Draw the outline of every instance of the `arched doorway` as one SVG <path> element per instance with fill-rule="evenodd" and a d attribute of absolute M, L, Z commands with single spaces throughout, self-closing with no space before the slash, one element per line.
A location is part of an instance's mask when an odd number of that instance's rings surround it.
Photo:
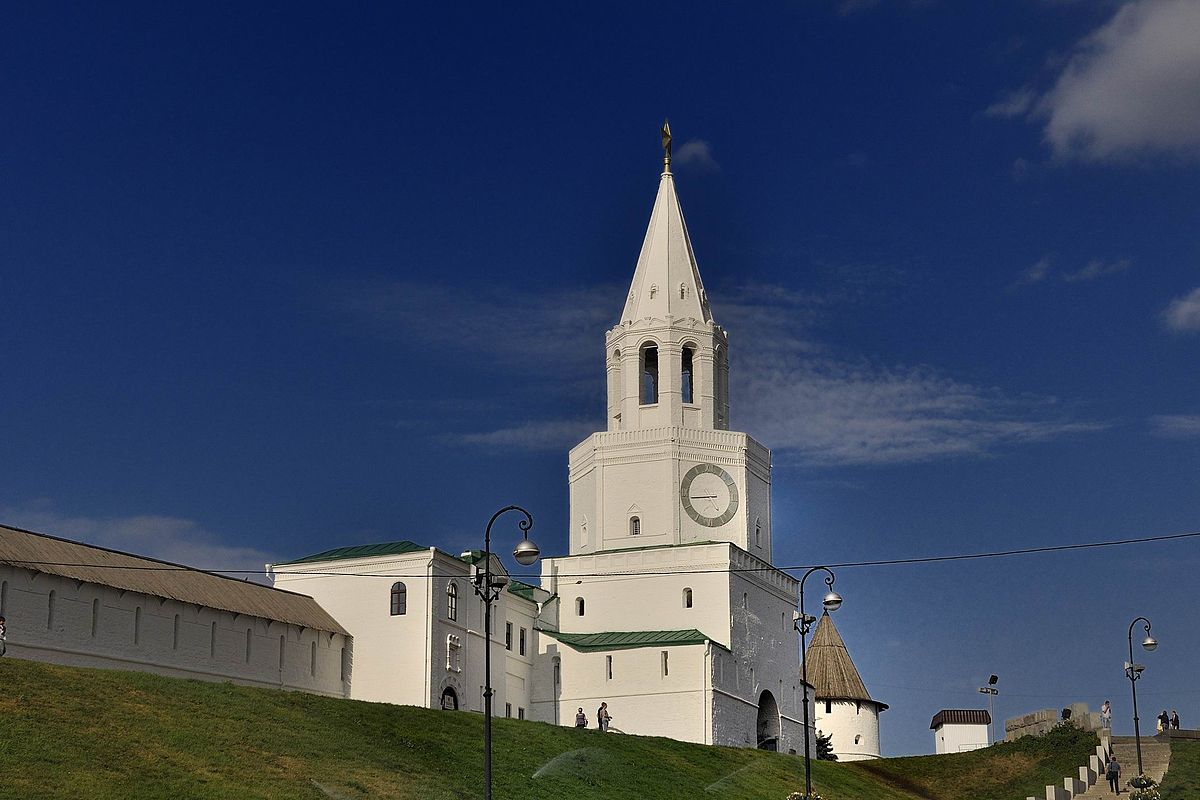
<path fill-rule="evenodd" d="M 453 688 L 448 687 L 443 690 L 441 697 L 441 710 L 458 710 L 459 707 L 457 695 Z"/>
<path fill-rule="evenodd" d="M 776 752 L 778 748 L 778 741 L 780 730 L 780 717 L 778 705 L 773 695 L 768 691 L 763 691 L 759 699 L 757 721 L 757 748 Z"/>

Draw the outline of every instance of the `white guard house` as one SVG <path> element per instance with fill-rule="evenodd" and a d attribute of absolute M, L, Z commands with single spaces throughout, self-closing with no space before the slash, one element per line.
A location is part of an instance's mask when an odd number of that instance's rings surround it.
<path fill-rule="evenodd" d="M 771 452 L 746 434 L 729 430 L 728 336 L 713 318 L 679 203 L 670 166 L 669 130 L 664 126 L 666 157 L 644 242 L 618 324 L 606 334 L 604 355 L 607 378 L 607 430 L 591 435 L 569 453 L 569 555 L 542 560 L 540 589 L 512 582 L 496 607 L 493 682 L 497 712 L 570 726 L 581 706 L 594 727 L 598 705 L 607 701 L 614 730 L 702 743 L 798 751 L 804 750 L 798 636 L 793 627 L 798 581 L 772 566 Z M 482 708 L 483 668 L 482 602 L 471 592 L 472 561 L 406 542 L 333 550 L 273 567 L 275 584 L 310 593 L 355 636 L 355 666 L 351 697 L 433 707 Z"/>
<path fill-rule="evenodd" d="M 806 655 L 808 678 L 814 688 L 816 700 L 816 726 L 820 734 L 831 735 L 832 751 L 841 762 L 880 758 L 879 715 L 889 706 L 872 699 L 846 648 L 845 644 L 829 614 L 825 612 L 820 619 Z"/>
<path fill-rule="evenodd" d="M 964 752 L 988 747 L 989 738 L 988 727 L 992 721 L 988 710 L 970 709 L 949 709 L 939 711 L 932 719 L 930 728 L 934 731 L 935 745 L 935 754 Z"/>

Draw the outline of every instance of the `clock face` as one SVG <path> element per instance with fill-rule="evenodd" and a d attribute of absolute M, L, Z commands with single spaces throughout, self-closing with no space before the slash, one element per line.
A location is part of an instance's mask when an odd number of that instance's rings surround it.
<path fill-rule="evenodd" d="M 681 483 L 681 501 L 684 509 L 690 518 L 699 524 L 709 527 L 718 527 L 731 520 L 738 508 L 739 503 L 737 487 L 733 479 L 725 470 L 710 464 L 699 464 L 688 470 Z"/>

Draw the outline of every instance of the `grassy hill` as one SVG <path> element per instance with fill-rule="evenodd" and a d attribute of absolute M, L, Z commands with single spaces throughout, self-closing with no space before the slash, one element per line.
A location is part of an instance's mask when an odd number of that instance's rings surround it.
<path fill-rule="evenodd" d="M 452 800 L 481 797 L 482 716 L 359 702 L 122 672 L 68 668 L 6 658 L 0 662 L 0 798 L 85 798 L 100 800 L 266 798 Z M 496 798 L 603 800 L 722 797 L 781 800 L 804 784 L 802 759 L 752 750 L 696 746 L 666 739 L 580 731 L 531 722 L 501 719 L 495 721 Z M 1074 771 L 1094 745 L 1094 737 L 1076 732 L 1048 740 L 1030 740 L 961 755 L 892 759 L 856 764 L 815 763 L 816 789 L 834 800 L 1004 800 L 1042 794 L 1044 785 Z"/>
<path fill-rule="evenodd" d="M 1171 758 L 1169 766 L 1160 788 L 1163 800 L 1200 800 L 1200 741 L 1171 740 Z"/>

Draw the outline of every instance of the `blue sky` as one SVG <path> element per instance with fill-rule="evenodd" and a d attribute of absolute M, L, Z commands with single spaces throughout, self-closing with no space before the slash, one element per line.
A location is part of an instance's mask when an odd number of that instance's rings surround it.
<path fill-rule="evenodd" d="M 716 316 L 732 335 L 733 424 L 774 449 L 776 563 L 791 565 L 967 552 L 1200 530 L 1200 47 L 1200 5 L 1185 1 L 970 3 L 806 0 L 747 11 L 729 4 L 462 6 L 376 10 L 299 4 L 9 8 L 0 38 L 0 297 L 4 298 L 0 340 L 0 521 L 214 568 L 249 567 L 338 545 L 407 538 L 453 550 L 477 546 L 491 511 L 512 501 L 531 508 L 544 551 L 566 550 L 566 449 L 603 423 L 603 331 L 617 321 L 657 186 L 659 122 L 672 119 L 678 188 Z M 1000 674 L 999 717 L 1111 696 L 1119 730 L 1131 728 L 1122 634 L 1135 615 L 1150 615 L 1163 646 L 1147 658 L 1143 708 L 1178 707 L 1185 723 L 1200 723 L 1195 610 L 1196 541 L 994 561 L 839 571 L 845 605 L 835 618 L 870 688 L 883 702 L 886 753 L 930 752 L 929 718 L 941 707 L 977 707 L 982 680 Z"/>

